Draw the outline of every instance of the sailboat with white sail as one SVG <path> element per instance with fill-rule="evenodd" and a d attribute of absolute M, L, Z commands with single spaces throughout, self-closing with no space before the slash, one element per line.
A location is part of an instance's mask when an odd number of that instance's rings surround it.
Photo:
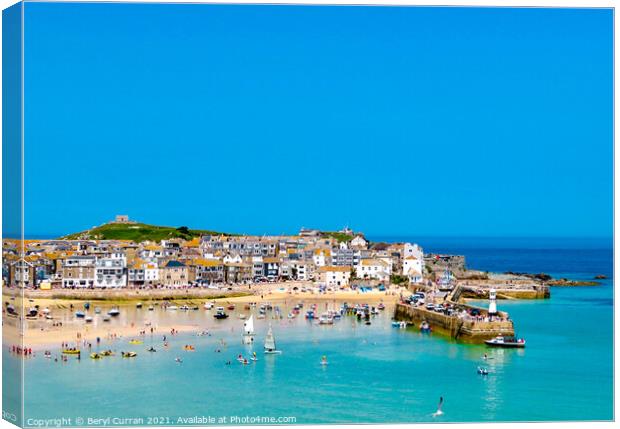
<path fill-rule="evenodd" d="M 264 348 L 264 353 L 267 354 L 279 354 L 282 352 L 279 350 L 277 350 L 275 339 L 275 338 L 272 331 L 272 327 L 270 325 L 267 335 L 265 339 Z"/>
<path fill-rule="evenodd" d="M 243 344 L 252 344 L 254 340 L 255 333 L 254 332 L 253 315 L 251 315 L 249 319 L 247 319 L 244 323 L 242 339 Z"/>

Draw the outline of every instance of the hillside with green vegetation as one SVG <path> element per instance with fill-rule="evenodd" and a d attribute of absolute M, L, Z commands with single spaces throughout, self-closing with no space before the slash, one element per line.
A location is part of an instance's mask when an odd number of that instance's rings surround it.
<path fill-rule="evenodd" d="M 321 236 L 328 238 L 332 238 L 338 241 L 339 242 L 347 242 L 354 238 L 352 237 L 354 236 L 344 233 L 340 232 L 336 232 L 324 231 L 326 232 L 321 232 Z"/>
<path fill-rule="evenodd" d="M 194 230 L 184 226 L 178 227 L 157 226 L 140 223 L 108 223 L 88 230 L 63 236 L 62 239 L 70 239 L 125 240 L 130 240 L 135 242 L 152 241 L 160 241 L 165 239 L 178 238 L 189 240 L 202 235 L 225 235 L 230 236 L 236 234 L 230 234 L 207 230 Z"/>

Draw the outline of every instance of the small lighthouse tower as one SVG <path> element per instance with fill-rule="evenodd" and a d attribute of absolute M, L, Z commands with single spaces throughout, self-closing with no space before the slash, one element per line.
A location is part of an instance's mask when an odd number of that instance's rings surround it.
<path fill-rule="evenodd" d="M 497 314 L 496 299 L 496 290 L 494 289 L 490 289 L 489 294 L 489 307 L 488 311 L 489 315 L 493 315 Z"/>

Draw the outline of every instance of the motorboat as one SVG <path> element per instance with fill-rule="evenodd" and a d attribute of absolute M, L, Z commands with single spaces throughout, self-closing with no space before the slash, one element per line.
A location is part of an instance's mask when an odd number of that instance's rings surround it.
<path fill-rule="evenodd" d="M 488 370 L 486 368 L 478 367 L 477 372 L 478 374 L 483 375 L 488 375 Z"/>
<path fill-rule="evenodd" d="M 210 302 L 206 302 L 208 303 L 205 303 L 203 307 L 205 310 L 209 310 L 213 308 L 213 304 Z"/>
<path fill-rule="evenodd" d="M 171 311 L 175 311 L 179 308 L 175 305 L 169 305 L 171 306 L 167 306 L 166 309 Z"/>
<path fill-rule="evenodd" d="M 225 319 L 229 317 L 228 314 L 226 314 L 223 307 L 219 307 L 216 309 L 216 313 L 214 314 L 214 318 L 219 319 Z"/>
<path fill-rule="evenodd" d="M 148 310 L 148 311 L 152 311 L 154 310 L 154 306 L 153 305 L 149 305 Z"/>
<path fill-rule="evenodd" d="M 490 340 L 486 340 L 485 342 L 488 346 L 506 348 L 524 348 L 526 343 L 524 339 L 520 339 L 515 337 L 509 337 L 500 335 Z"/>
<path fill-rule="evenodd" d="M 86 316 L 84 319 L 86 323 L 92 323 L 93 321 L 93 317 L 91 316 Z"/>
<path fill-rule="evenodd" d="M 122 357 L 125 358 L 130 358 L 138 356 L 136 352 L 121 352 Z"/>
<path fill-rule="evenodd" d="M 141 309 L 143 306 L 142 302 L 138 302 L 137 304 L 136 302 L 136 307 L 137 309 Z"/>
<path fill-rule="evenodd" d="M 107 314 L 112 317 L 115 317 L 119 315 L 120 314 L 120 310 L 117 308 L 111 308 L 113 309 L 109 310 Z"/>
<path fill-rule="evenodd" d="M 420 331 L 423 333 L 429 333 L 431 332 L 431 328 L 428 322 L 427 321 L 423 321 L 420 326 Z"/>
<path fill-rule="evenodd" d="M 85 313 L 82 311 L 76 311 L 75 316 L 77 318 L 85 318 Z"/>

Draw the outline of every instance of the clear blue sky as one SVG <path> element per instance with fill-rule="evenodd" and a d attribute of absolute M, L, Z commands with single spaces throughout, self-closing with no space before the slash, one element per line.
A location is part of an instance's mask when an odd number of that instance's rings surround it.
<path fill-rule="evenodd" d="M 334 229 L 347 225 L 372 235 L 603 236 L 612 235 L 612 101 L 612 10 L 269 6 L 26 3 L 25 12 L 26 234 L 65 234 L 105 222 L 120 213 L 149 223 L 249 233 L 296 232 L 300 226 Z"/>

